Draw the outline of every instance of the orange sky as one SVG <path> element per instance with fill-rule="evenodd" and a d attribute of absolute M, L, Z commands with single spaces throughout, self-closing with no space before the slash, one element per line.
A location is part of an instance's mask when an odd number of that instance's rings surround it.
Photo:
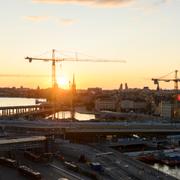
<path fill-rule="evenodd" d="M 1 36 L 0 47 L 0 86 L 14 86 L 18 87 L 22 85 L 26 87 L 36 88 L 38 85 L 43 88 L 51 87 L 51 64 L 43 62 L 33 62 L 30 64 L 23 58 L 27 56 L 37 56 L 54 48 L 58 50 L 57 57 L 63 57 L 65 52 L 70 57 L 75 57 L 75 52 L 81 52 L 93 57 L 109 59 L 126 60 L 127 64 L 115 63 L 70 63 L 64 62 L 61 69 L 57 64 L 57 74 L 64 75 L 67 81 L 72 79 L 73 73 L 75 73 L 78 88 L 96 87 L 102 87 L 107 89 L 118 88 L 120 83 L 128 83 L 130 87 L 142 87 L 147 86 L 156 88 L 150 78 L 162 76 L 179 68 L 180 27 L 180 1 L 176 0 L 163 1 L 159 0 L 146 1 L 142 0 L 127 0 L 123 1 L 118 0 L 108 1 L 103 1 L 89 0 L 87 4 L 79 1 L 71 1 L 61 0 L 52 1 L 44 0 L 35 1 L 29 0 L 9 0 L 1 2 L 0 15 L 1 25 L 0 32 Z M 3 77 L 4 74 L 35 75 L 49 75 L 49 77 Z M 173 88 L 173 84 L 169 83 L 161 83 L 162 88 Z M 85 58 L 89 57 L 79 53 L 78 58 Z M 40 57 L 52 57 L 50 52 Z"/>

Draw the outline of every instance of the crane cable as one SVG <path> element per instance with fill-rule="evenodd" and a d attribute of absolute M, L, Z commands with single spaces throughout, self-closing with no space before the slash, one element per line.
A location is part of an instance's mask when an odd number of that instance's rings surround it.
<path fill-rule="evenodd" d="M 169 73 L 158 78 L 158 79 L 162 79 L 174 73 L 174 71 L 173 71 Z"/>

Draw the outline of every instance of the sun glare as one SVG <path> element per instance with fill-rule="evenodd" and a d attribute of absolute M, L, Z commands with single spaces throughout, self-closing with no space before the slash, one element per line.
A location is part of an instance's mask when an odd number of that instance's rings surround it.
<path fill-rule="evenodd" d="M 58 77 L 57 80 L 59 87 L 64 89 L 68 89 L 69 87 L 69 81 L 67 77 L 65 76 L 60 76 L 62 77 Z"/>

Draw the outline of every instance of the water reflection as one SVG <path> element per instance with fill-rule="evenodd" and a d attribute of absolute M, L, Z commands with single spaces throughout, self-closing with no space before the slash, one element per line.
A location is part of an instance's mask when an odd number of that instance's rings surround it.
<path fill-rule="evenodd" d="M 15 98 L 9 97 L 11 98 L 5 97 L 1 97 L 0 100 L 0 105 L 1 107 L 6 106 L 18 106 L 35 105 L 36 103 L 36 99 L 32 98 Z M 95 115 L 94 114 L 82 113 L 75 112 L 75 119 L 82 121 L 86 121 L 91 119 L 95 119 Z M 66 118 L 70 118 L 71 116 L 71 115 L 70 111 L 66 111 L 62 112 L 56 113 L 56 118 L 64 119 Z M 45 101 L 45 99 L 37 99 L 40 101 Z"/>
<path fill-rule="evenodd" d="M 180 166 L 172 167 L 166 166 L 168 165 L 154 164 L 153 167 L 158 170 L 170 175 L 176 177 L 178 179 L 180 179 Z"/>
<path fill-rule="evenodd" d="M 95 119 L 95 115 L 93 114 L 87 114 L 86 112 L 86 114 L 75 112 L 75 119 L 82 121 L 87 121 L 88 120 Z M 56 113 L 55 117 L 59 119 L 64 119 L 71 118 L 71 112 L 69 111 L 63 111 Z"/>

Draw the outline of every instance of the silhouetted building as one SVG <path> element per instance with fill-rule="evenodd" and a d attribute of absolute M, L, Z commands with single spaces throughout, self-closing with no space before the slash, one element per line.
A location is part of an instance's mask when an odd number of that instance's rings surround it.
<path fill-rule="evenodd" d="M 144 101 L 140 101 L 126 100 L 122 100 L 120 103 L 120 107 L 121 111 L 126 112 L 132 112 L 130 111 L 137 112 L 145 112 L 147 107 L 147 103 Z"/>
<path fill-rule="evenodd" d="M 113 98 L 109 97 L 103 97 L 105 98 L 100 98 L 95 101 L 95 110 L 99 111 L 103 110 L 116 111 L 117 105 L 117 99 L 112 97 Z"/>
<path fill-rule="evenodd" d="M 160 104 L 160 116 L 166 118 L 172 118 L 173 112 L 173 106 L 171 102 L 167 101 L 162 101 Z"/>
<path fill-rule="evenodd" d="M 72 90 L 72 94 L 75 95 L 76 93 L 76 88 L 75 75 L 73 73 L 73 80 L 71 90 Z"/>
<path fill-rule="evenodd" d="M 71 99 L 72 97 L 71 102 L 71 115 L 72 121 L 75 117 L 75 103 L 76 89 L 75 76 L 73 73 L 73 80 L 71 88 L 72 95 Z"/>
<path fill-rule="evenodd" d="M 102 93 L 102 88 L 94 87 L 96 88 L 88 88 L 88 92 L 93 94 L 97 94 Z"/>
<path fill-rule="evenodd" d="M 128 90 L 128 85 L 129 84 L 125 83 L 125 90 Z"/>
<path fill-rule="evenodd" d="M 121 92 L 123 89 L 123 84 L 121 82 L 119 89 Z"/>

